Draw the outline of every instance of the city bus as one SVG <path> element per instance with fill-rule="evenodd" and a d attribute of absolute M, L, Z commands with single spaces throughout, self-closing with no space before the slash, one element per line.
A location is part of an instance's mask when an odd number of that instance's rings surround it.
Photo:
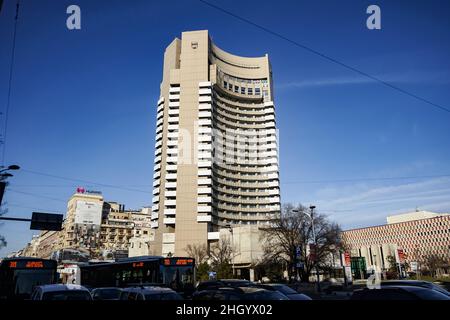
<path fill-rule="evenodd" d="M 80 265 L 80 284 L 89 288 L 112 287 L 124 287 L 148 285 L 165 286 L 170 288 L 182 294 L 187 295 L 193 292 L 195 281 L 195 263 L 193 258 L 189 258 L 175 257 L 165 258 L 157 256 L 146 256 L 140 257 L 121 259 L 115 262 L 88 264 Z"/>
<path fill-rule="evenodd" d="M 20 257 L 16 258 L 6 258 L 0 262 L 0 299 L 29 299 L 34 288 L 36 286 L 48 284 L 54 284 L 58 282 L 57 262 L 53 260 L 42 259 L 38 258 Z"/>

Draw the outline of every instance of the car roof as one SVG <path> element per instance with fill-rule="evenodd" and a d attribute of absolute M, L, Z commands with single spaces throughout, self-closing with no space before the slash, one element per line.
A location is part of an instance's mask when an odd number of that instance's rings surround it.
<path fill-rule="evenodd" d="M 37 286 L 44 292 L 50 292 L 61 291 L 78 290 L 85 291 L 89 292 L 89 290 L 83 286 L 79 285 L 71 284 L 49 284 L 51 285 L 47 285 Z"/>
<path fill-rule="evenodd" d="M 433 290 L 428 288 L 418 286 L 404 285 L 390 285 L 392 286 L 387 286 L 379 288 L 375 288 L 375 290 L 390 290 L 401 289 L 407 291 L 421 291 Z M 357 291 L 364 292 L 368 290 L 372 290 L 374 289 L 365 288 L 361 289 L 355 290 L 355 292 Z"/>
<path fill-rule="evenodd" d="M 132 287 L 123 289 L 123 291 L 130 292 L 140 292 L 144 294 L 149 294 L 166 293 L 170 293 L 174 292 L 172 289 L 163 287 L 149 286 L 145 286 L 141 287 Z"/>

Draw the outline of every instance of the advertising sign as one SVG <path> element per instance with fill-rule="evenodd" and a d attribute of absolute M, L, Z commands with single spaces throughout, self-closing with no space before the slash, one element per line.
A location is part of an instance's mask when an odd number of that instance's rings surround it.
<path fill-rule="evenodd" d="M 345 251 L 344 256 L 345 266 L 351 266 L 351 258 L 350 253 L 346 252 Z"/>
<path fill-rule="evenodd" d="M 98 202 L 82 201 L 77 201 L 75 215 L 75 224 L 100 225 L 102 216 L 102 203 Z"/>

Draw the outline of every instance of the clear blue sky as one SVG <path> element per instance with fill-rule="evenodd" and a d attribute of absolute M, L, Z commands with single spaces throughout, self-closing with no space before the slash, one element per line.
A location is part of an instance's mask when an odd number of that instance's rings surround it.
<path fill-rule="evenodd" d="M 184 30 L 208 29 L 216 43 L 225 50 L 244 56 L 269 54 L 273 68 L 278 125 L 280 132 L 281 190 L 283 202 L 313 203 L 345 228 L 384 223 L 386 215 L 420 208 L 450 213 L 450 177 L 342 182 L 333 180 L 365 178 L 408 177 L 450 174 L 450 114 L 379 84 L 194 0 L 187 1 L 103 0 L 22 0 L 17 36 L 16 59 L 7 137 L 5 164 L 17 163 L 24 169 L 15 173 L 5 197 L 10 216 L 28 217 L 36 209 L 65 213 L 66 202 L 78 184 L 102 190 L 106 199 L 122 202 L 128 207 L 138 208 L 151 202 L 155 118 L 164 48 Z M 260 1 L 223 1 L 216 4 L 343 62 L 450 109 L 450 1 Z M 15 1 L 6 0 L 0 18 L 0 109 L 5 110 Z M 8 248 L 0 250 L 0 256 L 23 246 L 32 237 L 27 224 L 9 222 L 0 226 L 0 234 L 7 236 Z M 69 31 L 66 27 L 66 7 L 72 4 L 80 5 L 82 12 L 82 31 Z M 366 7 L 378 3 L 382 12 L 382 30 L 371 31 L 366 28 Z M 133 192 L 37 175 L 26 170 L 132 188 L 149 192 Z"/>

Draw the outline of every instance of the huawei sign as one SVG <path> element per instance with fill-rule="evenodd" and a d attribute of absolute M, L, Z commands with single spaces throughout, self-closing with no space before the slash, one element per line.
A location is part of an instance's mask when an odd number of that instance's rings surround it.
<path fill-rule="evenodd" d="M 85 189 L 81 187 L 78 187 L 76 190 L 77 193 L 85 193 Z"/>

